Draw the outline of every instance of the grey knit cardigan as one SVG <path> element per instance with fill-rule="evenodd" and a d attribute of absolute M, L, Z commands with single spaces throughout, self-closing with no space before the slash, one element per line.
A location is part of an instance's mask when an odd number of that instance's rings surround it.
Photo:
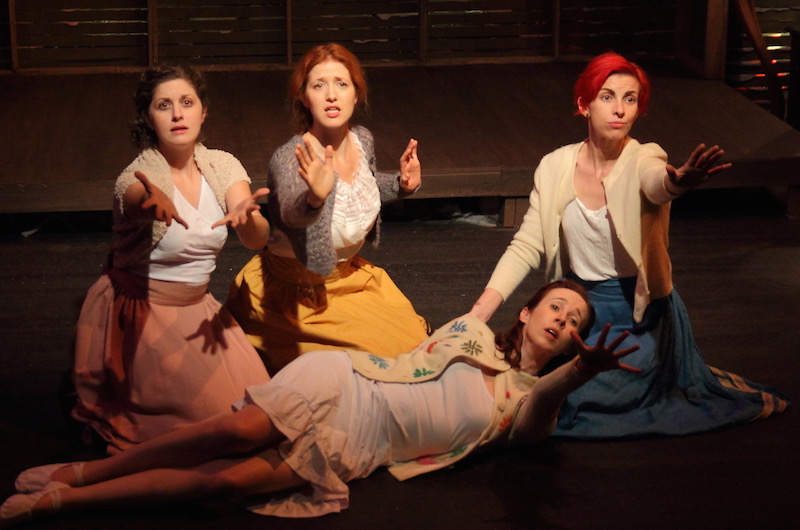
<path fill-rule="evenodd" d="M 325 276 L 331 273 L 336 265 L 336 252 L 334 247 L 331 227 L 333 206 L 335 201 L 335 186 L 323 205 L 316 209 L 309 206 L 306 199 L 308 186 L 298 173 L 299 165 L 294 152 L 296 145 L 304 143 L 301 135 L 296 135 L 277 149 L 271 158 L 266 185 L 271 189 L 268 198 L 268 212 L 270 224 L 285 233 L 290 241 L 296 257 L 310 271 Z M 362 145 L 369 168 L 378 185 L 382 204 L 407 196 L 414 192 L 404 192 L 399 184 L 400 173 L 377 173 L 374 149 L 374 140 L 370 131 L 362 126 L 354 126 L 351 130 L 356 134 Z M 379 243 L 379 216 L 367 238 L 375 247 Z M 339 176 L 335 174 L 337 182 Z"/>

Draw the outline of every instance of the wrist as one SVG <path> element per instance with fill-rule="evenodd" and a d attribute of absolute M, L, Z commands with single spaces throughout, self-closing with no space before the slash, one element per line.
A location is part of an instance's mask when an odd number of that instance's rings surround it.
<path fill-rule="evenodd" d="M 309 190 L 306 196 L 306 202 L 310 207 L 314 209 L 318 209 L 324 204 L 325 200 L 317 197 Z"/>
<path fill-rule="evenodd" d="M 668 193 L 674 196 L 679 196 L 683 194 L 686 190 L 686 188 L 680 185 L 676 178 L 671 174 L 667 172 L 667 177 L 665 181 L 665 188 Z"/>
<path fill-rule="evenodd" d="M 597 375 L 598 371 L 592 368 L 583 361 L 579 355 L 574 358 L 573 364 L 573 368 L 575 373 L 583 377 L 591 378 Z"/>

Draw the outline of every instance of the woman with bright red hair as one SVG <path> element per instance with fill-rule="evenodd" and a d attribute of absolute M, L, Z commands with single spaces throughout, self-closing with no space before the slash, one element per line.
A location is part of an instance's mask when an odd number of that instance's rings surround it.
<path fill-rule="evenodd" d="M 236 277 L 226 305 L 260 353 L 272 374 L 302 353 L 319 349 L 348 348 L 378 352 L 391 357 L 411 349 L 428 337 L 428 325 L 385 272 L 358 254 L 367 240 L 377 245 L 381 205 L 412 194 L 421 184 L 421 165 L 417 154 L 418 142 L 411 138 L 400 158 L 397 173 L 377 172 L 373 136 L 365 127 L 350 124 L 355 112 L 367 105 L 367 82 L 358 59 L 342 45 L 331 43 L 313 47 L 297 62 L 288 84 L 296 135 L 275 151 L 270 161 L 267 185 L 270 190 L 267 207 L 272 229 L 265 250 L 249 261 Z"/>
<path fill-rule="evenodd" d="M 574 86 L 575 114 L 587 120 L 588 137 L 580 142 L 562 147 L 543 157 L 535 173 L 530 205 L 520 228 L 494 270 L 487 287 L 469 313 L 486 322 L 532 269 L 544 267 L 546 280 L 568 277 L 586 286 L 597 312 L 597 323 L 588 340 L 591 344 L 605 322 L 613 323 L 613 332 L 632 331 L 627 344 L 639 344 L 640 350 L 630 357 L 630 364 L 640 369 L 641 373 L 606 373 L 572 394 L 562 408 L 555 434 L 579 438 L 613 438 L 651 434 L 674 435 L 709 430 L 769 415 L 784 409 L 788 403 L 770 389 L 706 366 L 694 340 L 685 307 L 672 285 L 671 264 L 667 250 L 670 203 L 685 192 L 731 165 L 717 163 L 725 152 L 717 146 L 699 145 L 679 168 L 668 163 L 666 153 L 655 143 L 641 144 L 629 135 L 634 122 L 647 110 L 651 84 L 641 67 L 613 52 L 592 58 Z"/>

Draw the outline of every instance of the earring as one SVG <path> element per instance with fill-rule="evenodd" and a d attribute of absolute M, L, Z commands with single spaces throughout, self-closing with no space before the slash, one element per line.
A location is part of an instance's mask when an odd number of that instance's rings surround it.
<path fill-rule="evenodd" d="M 590 113 L 587 109 L 584 113 L 584 115 L 587 119 L 588 118 L 590 117 Z"/>

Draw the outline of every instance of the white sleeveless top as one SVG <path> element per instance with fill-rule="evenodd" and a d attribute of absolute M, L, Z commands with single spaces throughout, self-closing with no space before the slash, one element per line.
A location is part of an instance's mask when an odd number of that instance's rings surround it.
<path fill-rule="evenodd" d="M 222 219 L 225 215 L 218 203 L 213 192 L 205 178 L 202 178 L 199 204 L 196 210 L 175 187 L 173 202 L 178 213 L 188 224 L 188 229 L 173 220 L 166 233 L 150 254 L 149 263 L 144 264 L 146 275 L 153 279 L 198 284 L 207 283 L 216 265 L 216 260 L 227 239 L 228 229 L 225 224 L 211 230 L 211 225 Z"/>
<path fill-rule="evenodd" d="M 597 210 L 590 210 L 577 197 L 566 206 L 561 224 L 568 251 L 571 270 L 581 279 L 589 281 L 600 281 L 612 278 L 634 276 L 638 274 L 636 266 L 621 244 L 611 218 L 605 205 Z"/>
<path fill-rule="evenodd" d="M 451 364 L 438 379 L 414 384 L 402 383 L 377 383 L 386 398 L 390 413 L 389 442 L 393 450 L 392 455 L 393 461 L 403 461 L 415 458 L 420 454 L 439 454 L 448 452 L 478 439 L 490 423 L 496 406 L 485 385 L 482 371 L 478 368 L 462 362 Z"/>

